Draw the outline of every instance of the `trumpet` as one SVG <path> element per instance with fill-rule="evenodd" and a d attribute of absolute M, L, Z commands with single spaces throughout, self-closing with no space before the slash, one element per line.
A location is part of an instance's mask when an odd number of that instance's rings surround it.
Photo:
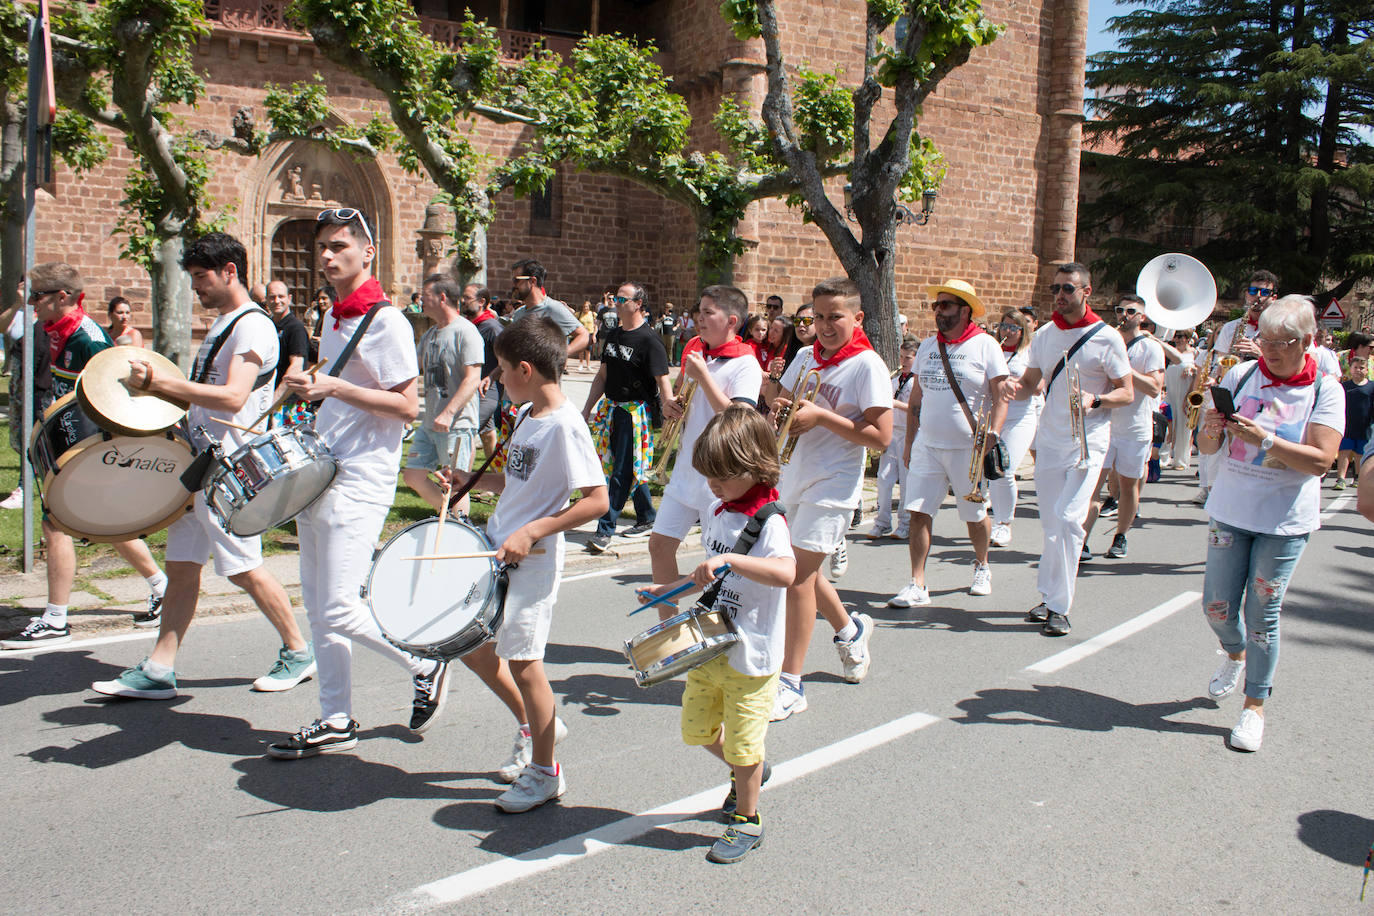
<path fill-rule="evenodd" d="M 1079 450 L 1078 467 L 1086 466 L 1089 458 L 1088 445 L 1086 439 L 1086 420 L 1080 385 L 1080 376 L 1077 366 L 1073 366 L 1070 371 L 1070 385 L 1068 395 L 1068 401 L 1071 435 Z M 1066 350 L 1065 356 L 1066 360 L 1068 355 Z"/>
<path fill-rule="evenodd" d="M 683 386 L 677 398 L 683 406 L 682 416 L 664 421 L 660 434 L 660 449 L 653 467 L 646 478 L 661 485 L 667 485 L 669 476 L 671 460 L 679 444 L 693 397 L 698 386 L 698 381 L 689 378 Z"/>
<path fill-rule="evenodd" d="M 972 490 L 962 498 L 970 502 L 983 503 L 982 487 L 984 473 L 984 453 L 987 445 L 991 413 L 991 405 L 986 405 L 977 417 L 977 427 L 974 432 L 972 454 L 968 474 Z"/>
<path fill-rule="evenodd" d="M 811 370 L 800 376 L 798 383 L 791 394 L 791 403 L 782 408 L 778 413 L 778 436 L 777 440 L 780 456 L 780 463 L 786 465 L 790 460 L 800 434 L 794 435 L 790 432 L 797 405 L 803 400 L 813 400 L 820 386 L 820 370 Z"/>

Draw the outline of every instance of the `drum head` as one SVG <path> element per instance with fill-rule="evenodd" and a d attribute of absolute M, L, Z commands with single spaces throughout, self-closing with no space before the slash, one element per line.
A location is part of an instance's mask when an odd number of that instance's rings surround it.
<path fill-rule="evenodd" d="M 192 495 L 181 485 L 180 477 L 193 458 L 184 438 L 164 436 L 151 437 L 93 437 L 78 444 L 62 457 L 59 471 L 46 475 L 43 487 L 44 504 L 52 520 L 69 533 L 94 541 L 122 541 L 159 530 L 177 519 L 190 504 Z"/>
<path fill-rule="evenodd" d="M 101 351 L 91 358 L 78 377 L 76 393 L 84 409 L 95 422 L 108 431 L 128 436 L 150 436 L 165 431 L 181 421 L 187 411 L 187 405 L 149 394 L 132 392 L 122 383 L 130 374 L 130 359 L 145 360 L 152 365 L 155 376 L 186 378 L 178 366 L 158 353 L 140 347 L 117 346 Z"/>
<path fill-rule="evenodd" d="M 231 533 L 243 537 L 255 536 L 292 519 L 319 498 L 328 488 L 337 473 L 337 463 L 331 456 L 276 473 L 271 480 L 257 488 L 254 497 L 234 511 L 226 526 Z"/>
<path fill-rule="evenodd" d="M 486 536 L 463 520 L 447 519 L 436 551 L 439 520 L 435 518 L 414 523 L 393 536 L 376 556 L 366 587 L 368 603 L 382 631 L 395 642 L 421 646 L 438 646 L 465 630 L 488 607 L 496 587 L 498 563 L 494 558 L 455 560 L 407 560 L 402 558 L 439 553 L 468 553 L 492 550 Z"/>

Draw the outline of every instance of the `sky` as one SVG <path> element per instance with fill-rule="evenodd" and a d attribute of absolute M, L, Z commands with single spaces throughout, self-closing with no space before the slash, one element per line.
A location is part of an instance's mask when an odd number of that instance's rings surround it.
<path fill-rule="evenodd" d="M 1114 48 L 1115 37 L 1106 32 L 1107 19 L 1133 8 L 1133 4 L 1127 1 L 1119 5 L 1113 0 L 1089 0 L 1089 21 L 1087 51 L 1089 55 Z"/>

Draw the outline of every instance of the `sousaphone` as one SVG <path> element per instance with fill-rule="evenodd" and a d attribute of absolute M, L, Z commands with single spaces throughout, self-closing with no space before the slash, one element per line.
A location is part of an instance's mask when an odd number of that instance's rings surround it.
<path fill-rule="evenodd" d="M 1217 302 L 1217 288 L 1213 276 L 1201 261 L 1182 253 L 1165 253 L 1154 258 L 1146 264 L 1137 278 L 1136 293 L 1145 301 L 1145 314 L 1161 328 L 1180 330 L 1193 328 L 1211 316 Z"/>

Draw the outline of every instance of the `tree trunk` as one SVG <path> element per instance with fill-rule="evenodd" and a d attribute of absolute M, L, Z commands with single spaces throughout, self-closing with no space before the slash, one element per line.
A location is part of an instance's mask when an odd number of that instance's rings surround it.
<path fill-rule="evenodd" d="M 153 349 L 175 362 L 185 372 L 189 374 L 193 362 L 191 289 L 188 275 L 180 265 L 185 242 L 179 234 L 162 240 L 158 246 L 153 264 L 149 271 L 151 283 L 151 306 L 154 332 Z"/>
<path fill-rule="evenodd" d="M 471 227 L 467 233 L 473 256 L 469 257 L 460 252 L 453 258 L 453 273 L 460 287 L 472 284 L 487 286 L 487 234 L 485 226 L 479 224 Z"/>
<path fill-rule="evenodd" d="M 696 214 L 697 293 L 710 285 L 734 285 L 734 262 L 732 258 L 722 259 L 719 253 L 709 248 L 707 243 L 702 240 L 710 237 L 709 229 L 712 221 L 709 212 L 701 211 Z"/>
<path fill-rule="evenodd" d="M 24 175 L 24 146 L 25 114 L 23 106 L 14 100 L 7 90 L 0 93 L 0 195 L 3 199 L 0 208 L 0 311 L 5 311 L 18 303 L 21 294 L 17 289 L 19 278 L 24 272 L 24 236 L 25 222 Z"/>
<path fill-rule="evenodd" d="M 854 196 L 854 207 L 861 231 L 860 256 L 844 265 L 849 276 L 860 288 L 864 319 L 864 330 L 877 352 L 891 368 L 898 364 L 900 340 L 899 312 L 895 287 L 895 259 L 894 255 L 897 227 L 894 204 L 891 200 L 877 201 L 857 190 Z"/>

